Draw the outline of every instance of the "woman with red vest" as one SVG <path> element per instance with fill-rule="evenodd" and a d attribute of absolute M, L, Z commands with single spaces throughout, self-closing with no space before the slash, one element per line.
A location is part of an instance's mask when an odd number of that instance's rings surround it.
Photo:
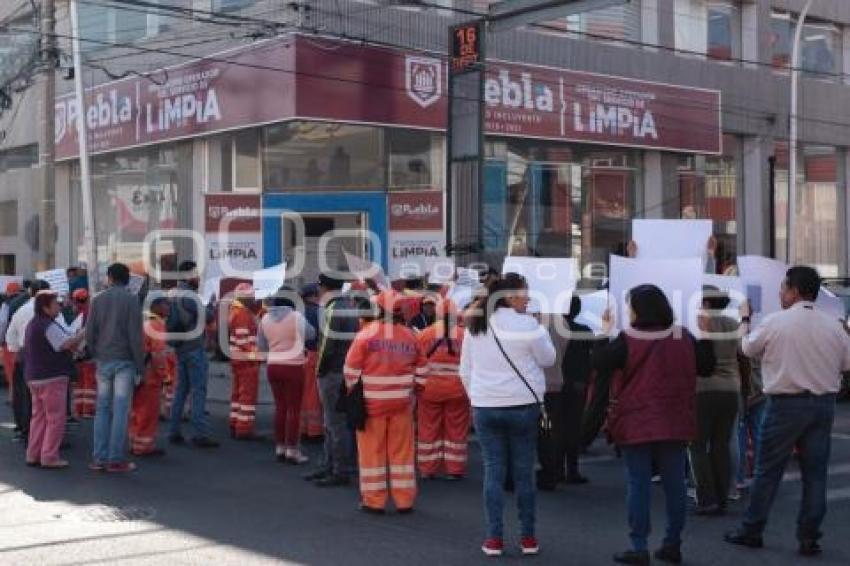
<path fill-rule="evenodd" d="M 675 325 L 673 311 L 663 292 L 655 285 L 640 285 L 628 293 L 631 328 L 619 334 L 614 340 L 594 347 L 591 363 L 596 371 L 615 372 L 611 385 L 607 424 L 609 437 L 623 453 L 627 474 L 627 501 L 632 549 L 614 556 L 614 561 L 623 564 L 650 565 L 647 539 L 650 531 L 650 500 L 652 468 L 657 465 L 665 492 L 668 526 L 662 547 L 653 554 L 658 561 L 681 563 L 681 537 L 686 515 L 686 497 L 685 474 L 686 445 L 696 437 L 696 375 L 709 376 L 713 370 L 714 358 L 711 344 L 705 341 L 697 342 L 688 331 Z M 603 316 L 605 334 L 609 334 L 614 324 L 610 311 Z"/>
<path fill-rule="evenodd" d="M 419 344 L 428 361 L 428 373 L 417 381 L 417 459 L 419 471 L 423 479 L 431 479 L 444 470 L 450 480 L 462 479 L 466 475 L 467 452 L 467 440 L 471 416 L 470 403 L 458 372 L 463 338 L 463 328 L 459 326 L 457 310 L 451 300 L 442 300 L 436 307 L 437 321 L 423 330 L 418 336 Z M 437 301 L 432 297 L 428 297 L 422 302 Z"/>
<path fill-rule="evenodd" d="M 73 391 L 74 411 L 77 417 L 84 418 L 92 418 L 95 413 L 97 390 L 96 370 L 95 362 L 85 353 L 76 363 L 78 378 Z M 81 318 L 79 327 L 84 328 L 87 321 L 89 309 L 89 292 L 82 287 L 73 291 L 71 297 L 74 309 Z"/>
<path fill-rule="evenodd" d="M 398 293 L 387 290 L 374 298 L 374 303 L 379 309 L 379 318 L 366 323 L 356 335 L 346 357 L 344 371 L 345 383 L 349 392 L 362 380 L 366 412 L 365 428 L 357 431 L 357 441 L 360 477 L 361 509 L 367 513 L 384 514 L 389 491 L 399 513 L 410 513 L 413 509 L 416 493 L 414 450 L 413 395 L 415 378 L 425 376 L 427 362 L 414 333 L 406 326 Z"/>

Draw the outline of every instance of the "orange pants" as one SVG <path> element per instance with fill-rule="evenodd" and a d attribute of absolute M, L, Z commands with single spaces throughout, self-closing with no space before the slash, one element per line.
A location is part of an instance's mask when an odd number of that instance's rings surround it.
<path fill-rule="evenodd" d="M 402 412 L 378 416 L 367 416 L 365 430 L 356 432 L 360 475 L 361 502 L 365 506 L 377 509 L 384 509 L 390 492 L 397 509 L 413 508 L 416 496 L 414 448 L 413 415 L 412 408 Z"/>
<path fill-rule="evenodd" d="M 86 360 L 77 363 L 78 376 L 78 380 L 74 387 L 73 397 L 74 411 L 78 417 L 87 418 L 93 417 L 95 413 L 97 394 L 96 363 L 91 360 Z"/>
<path fill-rule="evenodd" d="M 318 386 L 316 374 L 317 356 L 317 352 L 309 352 L 305 366 L 305 376 L 301 410 L 301 419 L 300 428 L 302 435 L 308 438 L 315 438 L 320 437 L 324 434 L 322 409 L 318 391 Z"/>
<path fill-rule="evenodd" d="M 160 415 L 168 421 L 171 415 L 171 409 L 173 402 L 177 379 L 177 359 L 174 353 L 170 352 L 167 358 L 168 377 L 161 385 Z M 191 400 L 187 398 L 187 405 L 190 405 Z"/>
<path fill-rule="evenodd" d="M 432 476 L 440 473 L 443 468 L 449 475 L 465 475 L 467 460 L 467 441 L 470 423 L 470 404 L 466 397 L 435 402 L 419 398 L 417 412 L 418 429 L 417 442 L 417 459 L 419 472 L 423 475 Z"/>
<path fill-rule="evenodd" d="M 2 359 L 4 374 L 8 389 L 10 399 L 12 395 L 13 379 L 16 362 L 16 358 L 17 354 L 8 350 L 8 347 L 4 345 L 2 349 Z"/>
<path fill-rule="evenodd" d="M 160 394 L 162 387 L 162 377 L 152 370 L 147 370 L 143 383 L 134 392 L 128 433 L 130 441 L 130 451 L 135 455 L 142 455 L 152 452 L 156 447 L 156 440 L 159 422 L 160 402 Z"/>
<path fill-rule="evenodd" d="M 231 366 L 233 378 L 231 401 L 230 428 L 236 437 L 250 436 L 254 434 L 258 394 L 260 365 L 256 362 L 248 361 L 232 361 Z"/>

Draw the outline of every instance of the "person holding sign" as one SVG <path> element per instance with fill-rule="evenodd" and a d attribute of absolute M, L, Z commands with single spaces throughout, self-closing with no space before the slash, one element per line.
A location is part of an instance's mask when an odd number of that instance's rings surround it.
<path fill-rule="evenodd" d="M 697 341 L 686 329 L 676 326 L 673 310 L 662 290 L 648 283 L 631 289 L 627 297 L 631 326 L 610 342 L 597 345 L 592 352 L 591 366 L 599 372 L 613 372 L 606 426 L 610 440 L 622 451 L 627 471 L 627 503 L 632 549 L 615 555 L 613 561 L 623 564 L 647 565 L 651 563 L 648 547 L 652 469 L 655 464 L 660 472 L 666 499 L 667 529 L 663 544 L 653 555 L 662 562 L 681 563 L 681 538 L 686 516 L 685 460 L 687 443 L 696 438 L 696 375 L 709 376 L 714 368 L 714 356 L 709 343 Z M 612 313 L 608 309 L 603 317 L 605 335 L 615 327 Z"/>
<path fill-rule="evenodd" d="M 799 266 L 788 269 L 780 291 L 782 311 L 769 315 L 754 329 L 750 328 L 752 312 L 746 303 L 742 308 L 742 320 L 746 334 L 741 341 L 743 354 L 761 361 L 764 392 L 767 398 L 756 459 L 756 469 L 748 507 L 740 527 L 726 534 L 725 539 L 728 543 L 755 548 L 763 547 L 762 535 L 773 501 L 794 448 L 798 446 L 803 486 L 803 493 L 797 525 L 798 552 L 805 557 L 820 554 L 821 525 L 827 510 L 827 475 L 836 397 L 840 387 L 842 372 L 850 370 L 850 338 L 841 323 L 814 306 L 822 283 L 818 272 L 810 267 Z"/>

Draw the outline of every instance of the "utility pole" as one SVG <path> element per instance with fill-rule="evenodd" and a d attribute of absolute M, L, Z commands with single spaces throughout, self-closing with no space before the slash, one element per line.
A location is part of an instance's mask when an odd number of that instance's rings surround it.
<path fill-rule="evenodd" d="M 69 7 L 71 27 L 75 90 L 78 111 L 76 121 L 79 155 L 81 190 L 83 209 L 84 231 L 84 242 L 88 274 L 89 292 L 93 296 L 97 289 L 100 272 L 98 262 L 93 200 L 89 167 L 88 140 L 88 135 L 85 117 L 86 112 L 85 95 L 83 84 L 82 61 L 78 7 L 76 0 L 70 0 Z"/>
<path fill-rule="evenodd" d="M 55 258 L 55 135 L 54 113 L 56 84 L 55 77 L 57 56 L 55 26 L 55 0 L 41 0 L 40 29 L 41 43 L 40 48 L 41 76 L 41 100 L 42 112 L 40 128 L 39 146 L 41 173 L 41 185 L 38 193 L 38 206 L 39 216 L 38 233 L 37 266 L 40 271 L 54 268 Z"/>

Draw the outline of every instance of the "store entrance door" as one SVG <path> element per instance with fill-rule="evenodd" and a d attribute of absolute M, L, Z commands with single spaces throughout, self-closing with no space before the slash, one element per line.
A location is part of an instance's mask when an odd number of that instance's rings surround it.
<path fill-rule="evenodd" d="M 326 269 L 347 271 L 345 252 L 366 259 L 368 252 L 366 245 L 367 240 L 365 228 L 368 223 L 365 213 L 342 213 L 296 213 L 283 215 L 282 247 L 287 265 L 300 267 L 297 271 L 287 278 L 288 283 L 299 288 L 305 284 L 317 281 L 320 273 Z M 298 266 L 299 255 L 302 259 L 304 265 Z M 302 223 L 303 229 L 298 225 Z"/>

